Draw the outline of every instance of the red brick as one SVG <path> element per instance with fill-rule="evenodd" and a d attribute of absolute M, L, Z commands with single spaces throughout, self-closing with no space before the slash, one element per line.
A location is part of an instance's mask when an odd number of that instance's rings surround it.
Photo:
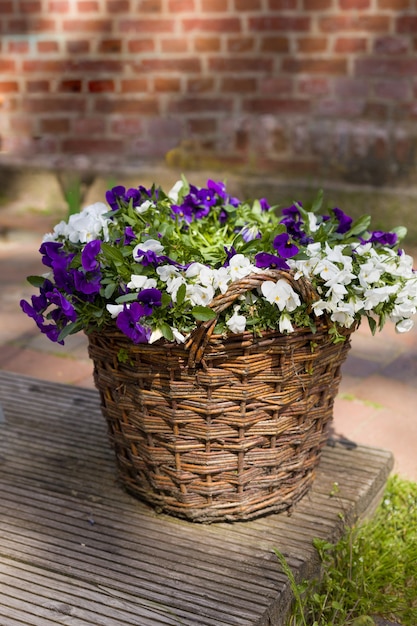
<path fill-rule="evenodd" d="M 202 135 L 207 134 L 211 134 L 216 132 L 218 123 L 216 119 L 212 118 L 198 118 L 194 119 L 190 118 L 187 122 L 188 127 L 191 133 L 202 134 Z"/>
<path fill-rule="evenodd" d="M 115 88 L 113 80 L 107 79 L 103 79 L 99 80 L 92 80 L 88 82 L 88 91 L 91 93 L 99 93 L 114 92 Z"/>
<path fill-rule="evenodd" d="M 14 59 L 3 58 L 2 60 L 0 57 L 0 72 L 15 72 L 16 70 L 16 63 Z"/>
<path fill-rule="evenodd" d="M 78 79 L 65 79 L 60 82 L 60 83 L 58 87 L 58 91 L 63 92 L 80 93 L 82 90 L 82 81 Z"/>
<path fill-rule="evenodd" d="M 331 9 L 332 5 L 332 0 L 303 0 L 303 9 L 309 11 L 322 11 L 327 9 Z"/>
<path fill-rule="evenodd" d="M 273 59 L 260 57 L 250 58 L 236 57 L 238 58 L 228 57 L 213 57 L 208 60 L 209 69 L 212 71 L 229 72 L 271 72 L 273 68 Z"/>
<path fill-rule="evenodd" d="M 228 0 L 201 0 L 202 13 L 215 12 L 227 12 L 228 8 Z"/>
<path fill-rule="evenodd" d="M 10 0 L 4 0 L 0 1 L 0 15 L 4 15 L 13 14 L 14 12 L 14 3 Z"/>
<path fill-rule="evenodd" d="M 0 93 L 7 93 L 18 92 L 19 90 L 18 83 L 14 81 L 0 81 Z"/>
<path fill-rule="evenodd" d="M 104 33 L 111 32 L 112 28 L 112 24 L 111 20 L 107 19 L 64 19 L 62 26 L 63 31 L 67 33 Z"/>
<path fill-rule="evenodd" d="M 147 13 L 158 13 L 162 11 L 162 0 L 139 0 L 136 10 L 138 14 Z"/>
<path fill-rule="evenodd" d="M 121 19 L 119 25 L 119 33 L 124 35 L 131 33 L 169 33 L 175 31 L 175 21 L 172 19 L 167 19 L 155 18 L 153 19 Z"/>
<path fill-rule="evenodd" d="M 364 116 L 372 120 L 380 120 L 385 121 L 391 117 L 391 105 L 387 106 L 386 104 L 373 102 L 368 102 L 365 107 Z"/>
<path fill-rule="evenodd" d="M 171 100 L 168 106 L 168 111 L 171 113 L 211 113 L 215 111 L 218 112 L 231 112 L 233 109 L 233 100 L 228 98 L 209 98 L 205 96 L 201 98 L 185 97 L 178 100 Z"/>
<path fill-rule="evenodd" d="M 40 0 L 21 0 L 19 3 L 19 12 L 22 14 L 41 14 L 42 6 Z"/>
<path fill-rule="evenodd" d="M 396 27 L 395 29 L 397 33 L 404 33 L 417 34 L 417 15 L 409 15 L 407 16 L 401 16 L 396 19 Z"/>
<path fill-rule="evenodd" d="M 378 9 L 400 11 L 409 9 L 411 5 L 411 0 L 378 0 Z"/>
<path fill-rule="evenodd" d="M 368 80 L 364 79 L 345 77 L 347 78 L 338 78 L 333 81 L 335 96 L 342 99 L 347 98 L 353 99 L 351 98 L 365 99 L 369 98 L 371 86 Z"/>
<path fill-rule="evenodd" d="M 235 10 L 236 11 L 257 11 L 261 10 L 262 6 L 261 0 L 234 0 Z"/>
<path fill-rule="evenodd" d="M 371 4 L 370 0 L 339 0 L 339 5 L 340 9 L 345 10 L 366 10 L 370 8 Z"/>
<path fill-rule="evenodd" d="M 50 13 L 59 13 L 61 14 L 68 13 L 70 9 L 70 4 L 69 0 L 50 0 L 48 3 L 47 8 L 47 12 Z"/>
<path fill-rule="evenodd" d="M 135 39 L 128 41 L 128 53 L 132 53 L 153 52 L 155 47 L 154 40 L 152 39 Z"/>
<path fill-rule="evenodd" d="M 7 46 L 7 51 L 12 54 L 27 54 L 29 51 L 29 45 L 28 41 L 22 41 L 17 40 L 19 41 L 8 41 Z"/>
<path fill-rule="evenodd" d="M 374 52 L 378 54 L 403 55 L 407 55 L 410 51 L 410 41 L 409 37 L 402 37 L 387 36 L 378 38 L 374 42 Z"/>
<path fill-rule="evenodd" d="M 298 89 L 300 94 L 315 96 L 320 96 L 327 95 L 331 92 L 330 84 L 328 79 L 323 77 L 312 77 L 310 78 L 304 78 L 300 79 L 298 85 Z"/>
<path fill-rule="evenodd" d="M 160 43 L 162 52 L 165 53 L 186 53 L 188 50 L 189 40 L 182 38 L 171 38 L 169 39 L 162 39 Z"/>
<path fill-rule="evenodd" d="M 98 49 L 99 53 L 107 54 L 120 53 L 122 50 L 122 39 L 107 39 L 99 42 Z"/>
<path fill-rule="evenodd" d="M 107 97 L 106 99 L 97 99 L 94 106 L 94 110 L 98 113 L 109 114 L 124 114 L 147 115 L 157 115 L 159 112 L 159 100 L 155 98 L 131 99 L 120 99 L 115 97 L 111 99 Z"/>
<path fill-rule="evenodd" d="M 26 89 L 28 93 L 45 93 L 50 91 L 50 85 L 49 81 L 45 80 L 35 80 L 33 81 L 29 80 L 26 84 Z"/>
<path fill-rule="evenodd" d="M 30 31 L 34 33 L 43 32 L 50 34 L 56 31 L 56 24 L 55 20 L 46 18 L 38 17 L 31 16 L 30 21 Z M 18 19 L 10 19 L 8 27 L 8 34 L 13 34 L 15 33 L 19 35 L 23 32 L 23 33 L 27 32 L 27 18 L 22 19 L 16 18 Z"/>
<path fill-rule="evenodd" d="M 417 73 L 417 58 L 374 58 L 358 58 L 355 63 L 355 68 L 357 76 L 385 76 L 383 77 L 407 76 L 411 78 L 415 77 Z"/>
<path fill-rule="evenodd" d="M 23 117 L 18 115 L 14 115 L 10 120 L 10 128 L 15 132 L 24 134 L 28 136 L 31 136 L 33 132 L 33 121 L 26 116 Z"/>
<path fill-rule="evenodd" d="M 217 32 L 221 33 L 234 32 L 240 32 L 241 28 L 241 22 L 239 18 L 231 17 L 226 17 L 222 18 L 201 18 L 183 19 L 182 22 L 184 30 L 187 33 L 194 30 L 197 30 L 202 33 L 207 32 Z"/>
<path fill-rule="evenodd" d="M 147 79 L 143 78 L 136 79 L 125 79 L 121 81 L 121 93 L 140 93 L 147 92 L 148 88 L 148 83 Z"/>
<path fill-rule="evenodd" d="M 56 41 L 38 41 L 37 44 L 37 48 L 38 52 L 43 53 L 51 53 L 58 52 L 59 48 L 58 42 Z"/>
<path fill-rule="evenodd" d="M 86 40 L 75 40 L 73 41 L 68 41 L 66 45 L 67 47 L 67 52 L 70 54 L 77 54 L 88 53 L 90 49 L 90 42 Z"/>
<path fill-rule="evenodd" d="M 84 98 L 80 98 L 70 97 L 71 98 L 46 97 L 42 98 L 38 97 L 39 98 L 26 98 L 24 104 L 24 110 L 33 113 L 58 113 L 62 114 L 64 112 L 84 112 L 86 106 L 86 102 Z"/>
<path fill-rule="evenodd" d="M 282 65 L 282 70 L 285 72 L 298 73 L 319 73 L 336 75 L 341 74 L 347 74 L 347 61 L 344 59 L 318 59 L 320 58 L 312 59 L 289 58 L 283 59 Z"/>
<path fill-rule="evenodd" d="M 79 13 L 97 13 L 99 10 L 99 5 L 97 1 L 95 0 L 81 0 L 77 2 L 77 8 Z"/>
<path fill-rule="evenodd" d="M 68 118 L 49 118 L 45 119 L 40 119 L 40 128 L 41 132 L 45 133 L 58 134 L 64 134 L 70 132 L 70 122 Z"/>
<path fill-rule="evenodd" d="M 265 78 L 260 81 L 260 94 L 270 94 L 275 96 L 278 94 L 283 94 L 288 95 L 293 93 L 293 89 L 294 81 L 292 78 L 279 76 L 275 76 L 271 77 Z"/>
<path fill-rule="evenodd" d="M 386 15 L 372 15 L 362 14 L 360 15 L 337 15 L 319 18 L 319 29 L 323 32 L 329 33 L 343 31 L 359 31 L 378 32 L 386 32 L 389 30 L 390 22 L 390 17 Z"/>
<path fill-rule="evenodd" d="M 296 39 L 296 49 L 300 52 L 307 53 L 322 52 L 327 50 L 328 39 L 325 37 L 315 37 L 311 36 L 309 37 L 300 37 Z"/>
<path fill-rule="evenodd" d="M 332 99 L 325 100 L 321 99 L 316 106 L 318 115 L 335 118 L 355 118 L 363 115 L 365 103 L 361 100 L 347 99 L 341 100 L 330 100 Z"/>
<path fill-rule="evenodd" d="M 284 53 L 289 51 L 289 41 L 287 37 L 281 36 L 276 36 L 272 37 L 263 37 L 261 40 L 261 51 L 265 52 Z"/>
<path fill-rule="evenodd" d="M 214 87 L 214 81 L 213 77 L 204 77 L 202 78 L 189 78 L 187 81 L 187 93 L 199 93 L 213 91 Z"/>
<path fill-rule="evenodd" d="M 180 91 L 181 86 L 181 82 L 179 78 L 175 77 L 154 77 L 154 90 L 159 93 L 170 92 L 176 92 Z"/>
<path fill-rule="evenodd" d="M 309 99 L 291 99 L 269 98 L 250 98 L 242 100 L 242 108 L 244 112 L 264 115 L 269 114 L 281 114 L 285 113 L 298 114 L 306 114 L 310 112 L 311 104 Z"/>
<path fill-rule="evenodd" d="M 374 84 L 374 94 L 379 98 L 391 100 L 399 102 L 402 101 L 409 101 L 412 97 L 410 81 L 391 79 L 384 80 L 378 81 Z"/>
<path fill-rule="evenodd" d="M 170 13 L 191 12 L 195 11 L 195 5 L 194 0 L 168 0 L 168 9 Z"/>
<path fill-rule="evenodd" d="M 351 53 L 366 52 L 368 39 L 364 37 L 339 37 L 335 40 L 334 47 L 334 51 L 337 53 L 343 53 L 341 54 Z"/>
<path fill-rule="evenodd" d="M 310 17 L 306 16 L 276 16 L 272 14 L 270 15 L 250 17 L 249 20 L 249 27 L 251 31 L 282 31 L 286 32 L 295 31 L 309 31 L 311 23 Z"/>
<path fill-rule="evenodd" d="M 199 72 L 201 69 L 201 61 L 197 58 L 168 58 L 164 59 L 160 58 L 154 59 L 145 59 L 134 64 L 133 69 L 140 72 L 146 71 L 147 72 L 164 72 L 168 71 L 179 72 Z"/>
<path fill-rule="evenodd" d="M 131 10 L 130 0 L 108 0 L 106 3 L 106 9 L 107 13 L 129 13 Z"/>
<path fill-rule="evenodd" d="M 118 154 L 122 152 L 123 146 L 123 142 L 119 139 L 97 139 L 81 137 L 77 138 L 65 139 L 62 143 L 62 148 L 65 153 L 86 154 Z"/>
<path fill-rule="evenodd" d="M 222 79 L 220 91 L 223 93 L 233 92 L 240 93 L 252 93 L 257 91 L 257 84 L 258 82 L 256 78 L 244 77 L 240 78 L 231 77 Z"/>
<path fill-rule="evenodd" d="M 112 133 L 119 135 L 124 135 L 129 136 L 139 134 L 142 130 L 142 121 L 137 118 L 124 118 L 114 120 L 111 122 L 110 129 Z"/>
<path fill-rule="evenodd" d="M 219 51 L 221 46 L 221 40 L 217 37 L 196 37 L 194 41 L 194 47 L 197 52 L 214 52 Z"/>
<path fill-rule="evenodd" d="M 269 0 L 268 5 L 268 9 L 273 11 L 290 10 L 295 10 L 298 8 L 298 4 L 297 0 Z"/>
<path fill-rule="evenodd" d="M 82 135 L 103 134 L 106 129 L 106 121 L 104 117 L 94 116 L 96 117 L 88 117 L 78 118 L 72 121 L 72 127 L 75 134 Z"/>
<path fill-rule="evenodd" d="M 255 41 L 254 37 L 241 36 L 243 37 L 232 37 L 227 40 L 227 50 L 231 52 L 237 53 L 241 52 L 244 53 L 253 51 L 255 47 Z"/>

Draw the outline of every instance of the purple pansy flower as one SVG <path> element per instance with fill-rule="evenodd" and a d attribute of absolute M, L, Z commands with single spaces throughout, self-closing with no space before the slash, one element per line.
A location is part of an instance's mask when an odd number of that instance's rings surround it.
<path fill-rule="evenodd" d="M 268 253 L 262 252 L 255 255 L 255 263 L 256 267 L 261 268 L 266 268 L 286 270 L 290 269 L 288 265 L 284 259 L 275 255 Z"/>
<path fill-rule="evenodd" d="M 378 244 L 382 246 L 386 246 L 391 247 L 397 244 L 398 238 L 397 234 L 395 233 L 380 231 L 372 231 L 370 238 L 365 240 L 361 239 L 361 243 L 367 243 Z"/>
<path fill-rule="evenodd" d="M 339 208 L 333 208 L 333 212 L 339 223 L 338 228 L 337 226 L 336 232 L 340 234 L 344 234 L 350 230 L 352 223 L 352 218 L 346 214 Z"/>
<path fill-rule="evenodd" d="M 291 240 L 287 233 L 281 233 L 275 237 L 273 241 L 273 245 L 274 249 L 278 252 L 280 256 L 286 259 L 294 257 L 299 251 L 299 249 Z"/>
<path fill-rule="evenodd" d="M 85 271 L 96 271 L 99 267 L 99 263 L 97 259 L 97 255 L 99 254 L 101 247 L 101 240 L 94 240 L 87 243 L 84 248 L 81 254 L 81 260 L 82 266 Z"/>
<path fill-rule="evenodd" d="M 124 234 L 124 239 L 123 243 L 124 245 L 128 245 L 133 241 L 136 239 L 136 235 L 133 230 L 131 226 L 127 226 L 125 229 Z"/>
<path fill-rule="evenodd" d="M 155 288 L 148 288 L 150 289 L 145 289 L 139 292 L 137 298 L 138 302 L 143 306 L 144 315 L 151 315 L 153 307 L 157 307 L 161 306 L 162 300 L 162 294 L 160 290 Z"/>
<path fill-rule="evenodd" d="M 261 208 L 262 211 L 267 211 L 270 209 L 270 205 L 266 199 L 267 198 L 261 198 L 259 201 Z"/>
<path fill-rule="evenodd" d="M 138 302 L 133 302 L 129 307 L 125 305 L 123 309 L 119 314 L 116 321 L 117 327 L 130 339 L 136 344 L 144 343 L 148 342 L 151 334 L 151 330 L 141 324 L 141 320 L 146 314 L 143 306 Z"/>

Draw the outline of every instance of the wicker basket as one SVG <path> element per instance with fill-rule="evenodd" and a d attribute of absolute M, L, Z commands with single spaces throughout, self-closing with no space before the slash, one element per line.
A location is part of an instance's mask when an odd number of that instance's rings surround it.
<path fill-rule="evenodd" d="M 340 368 L 350 346 L 350 330 L 346 332 L 346 341 L 334 344 L 329 336 L 326 320 L 319 321 L 316 334 L 303 327 L 288 335 L 268 331 L 259 337 L 246 333 L 224 337 L 213 334 L 215 320 L 200 325 L 185 346 L 162 341 L 152 344 L 135 345 L 115 328 L 89 334 L 89 353 L 94 362 L 95 382 L 101 394 L 102 407 L 116 455 L 121 480 L 128 491 L 165 513 L 200 522 L 249 520 L 258 516 L 287 509 L 299 500 L 311 486 L 321 450 L 327 439 L 327 426 L 332 417 L 333 403 L 340 380 Z M 315 298 L 306 281 L 294 281 L 290 274 L 270 271 L 235 282 L 227 293 L 214 301 L 213 308 L 219 313 L 243 293 L 260 285 L 263 280 L 285 276 L 308 302 Z"/>

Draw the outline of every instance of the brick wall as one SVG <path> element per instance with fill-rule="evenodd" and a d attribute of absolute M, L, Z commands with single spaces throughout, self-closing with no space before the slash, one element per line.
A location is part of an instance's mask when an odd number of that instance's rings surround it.
<path fill-rule="evenodd" d="M 0 132 L 3 155 L 56 159 L 63 154 L 87 154 L 96 162 L 103 160 L 132 163 L 165 159 L 175 167 L 224 165 L 228 167 L 305 176 L 315 174 L 377 184 L 413 176 L 417 123 L 417 8 L 415 0 L 0 0 Z"/>

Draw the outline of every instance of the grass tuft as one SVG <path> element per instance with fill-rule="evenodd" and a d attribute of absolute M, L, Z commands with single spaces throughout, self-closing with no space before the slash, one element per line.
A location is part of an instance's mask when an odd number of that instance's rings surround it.
<path fill-rule="evenodd" d="M 322 573 L 320 581 L 316 580 L 307 581 L 297 584 L 288 569 L 282 554 L 275 551 L 284 571 L 288 575 L 295 599 L 288 626 L 373 626 L 377 617 L 407 626 L 417 626 L 417 484 L 394 476 L 389 478 L 382 501 L 372 519 L 347 529 L 343 537 L 335 544 L 316 539 L 314 543 L 322 562 Z"/>

